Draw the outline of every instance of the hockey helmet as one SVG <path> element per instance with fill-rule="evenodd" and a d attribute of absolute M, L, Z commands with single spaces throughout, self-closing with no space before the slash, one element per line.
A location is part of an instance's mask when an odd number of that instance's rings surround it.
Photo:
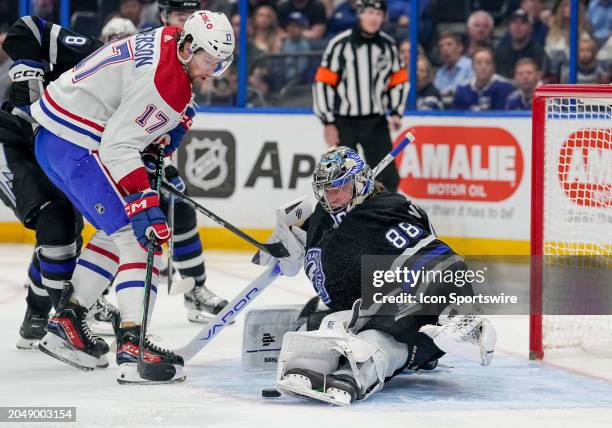
<path fill-rule="evenodd" d="M 386 0 L 357 0 L 356 5 L 358 10 L 361 11 L 366 8 L 372 8 L 384 11 L 387 11 L 387 4 Z"/>
<path fill-rule="evenodd" d="M 361 203 L 371 194 L 374 189 L 373 171 L 354 150 L 343 146 L 335 146 L 325 153 L 315 168 L 314 174 L 313 189 L 316 199 L 326 211 L 333 215 L 343 211 L 349 211 Z M 344 193 L 343 197 L 340 193 Z"/>
<path fill-rule="evenodd" d="M 200 7 L 200 1 L 196 0 L 158 0 L 158 7 L 160 11 L 197 11 Z"/>
<path fill-rule="evenodd" d="M 235 44 L 235 39 L 232 27 L 227 17 L 223 13 L 200 10 L 195 12 L 186 20 L 177 46 L 179 49 L 187 42 L 191 43 L 189 50 L 189 57 L 185 60 L 179 54 L 179 59 L 185 64 L 189 62 L 196 51 L 202 49 L 218 61 L 213 76 L 219 76 L 224 73 L 231 64 L 233 60 L 233 55 Z"/>

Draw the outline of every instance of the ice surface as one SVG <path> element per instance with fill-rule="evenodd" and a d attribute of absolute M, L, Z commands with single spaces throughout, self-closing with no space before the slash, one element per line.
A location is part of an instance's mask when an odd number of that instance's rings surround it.
<path fill-rule="evenodd" d="M 610 426 L 612 419 L 612 368 L 609 360 L 598 359 L 577 351 L 553 354 L 546 363 L 527 361 L 528 319 L 524 316 L 493 317 L 499 336 L 498 352 L 491 366 L 486 368 L 453 358 L 444 357 L 436 371 L 413 374 L 403 374 L 387 384 L 383 391 L 349 408 L 337 408 L 287 397 L 272 399 L 261 398 L 261 389 L 272 386 L 274 373 L 242 371 L 239 359 L 243 315 L 237 323 L 223 331 L 204 351 L 189 362 L 186 368 L 187 380 L 181 384 L 154 386 L 121 386 L 115 382 L 116 367 L 90 372 L 80 372 L 35 350 L 25 351 L 16 349 L 15 344 L 25 308 L 23 281 L 31 253 L 29 246 L 3 245 L 0 250 L 0 406 L 77 406 L 77 424 L 64 424 L 73 427 L 278 427 L 411 427 L 521 427 Z M 230 299 L 263 269 L 248 263 L 249 254 L 206 252 L 209 288 Z M 169 297 L 162 291 L 158 299 L 151 330 L 161 337 L 163 346 L 178 347 L 187 342 L 202 326 L 187 323 L 181 297 Z M 264 292 L 253 305 L 304 303 L 313 294 L 307 280 L 301 277 L 281 278 Z M 44 423 L 39 426 L 50 427 L 54 424 Z"/>

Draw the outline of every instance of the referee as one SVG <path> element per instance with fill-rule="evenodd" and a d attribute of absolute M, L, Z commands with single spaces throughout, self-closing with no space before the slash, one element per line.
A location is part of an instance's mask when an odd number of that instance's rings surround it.
<path fill-rule="evenodd" d="M 392 149 L 389 127 L 396 131 L 400 128 L 408 90 L 408 78 L 407 71 L 400 59 L 395 41 L 388 35 L 380 30 L 385 19 L 386 11 L 386 0 L 358 0 L 358 22 L 355 28 L 346 30 L 333 38 L 326 47 L 321 64 L 316 73 L 313 90 L 314 112 L 324 124 L 324 139 L 330 147 L 339 144 L 355 149 L 360 144 L 368 164 L 374 166 Z M 399 181 L 399 176 L 395 167 L 390 165 L 380 174 L 380 180 L 388 191 L 396 191 Z M 385 116 L 387 112 L 391 112 L 388 121 Z"/>

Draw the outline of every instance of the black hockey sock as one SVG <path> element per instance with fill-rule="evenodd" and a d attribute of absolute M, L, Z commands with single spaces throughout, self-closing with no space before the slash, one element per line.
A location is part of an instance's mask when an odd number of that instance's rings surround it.
<path fill-rule="evenodd" d="M 29 307 L 36 312 L 42 314 L 48 314 L 51 309 L 52 305 L 50 298 L 42 283 L 42 281 L 38 259 L 35 252 L 34 254 L 28 270 L 28 278 L 27 282 L 28 288 L 28 294 L 26 300 Z"/>

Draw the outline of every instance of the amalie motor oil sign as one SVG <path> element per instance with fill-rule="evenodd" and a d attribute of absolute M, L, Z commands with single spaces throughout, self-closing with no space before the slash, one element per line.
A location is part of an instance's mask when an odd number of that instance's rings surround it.
<path fill-rule="evenodd" d="M 506 200 L 517 190 L 523 176 L 524 164 L 522 151 L 516 139 L 504 129 L 491 127 L 427 126 L 415 126 L 406 130 L 396 139 L 396 143 L 410 130 L 417 139 L 405 149 L 395 161 L 401 179 L 399 187 L 405 193 L 413 198 L 496 202 Z"/>

